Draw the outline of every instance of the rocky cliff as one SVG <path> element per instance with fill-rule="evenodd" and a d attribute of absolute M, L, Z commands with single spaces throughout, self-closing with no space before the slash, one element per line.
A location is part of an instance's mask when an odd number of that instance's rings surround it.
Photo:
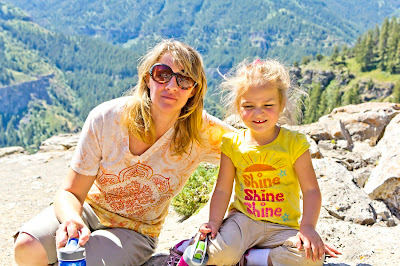
<path fill-rule="evenodd" d="M 367 78 L 358 78 L 353 74 L 346 70 L 340 69 L 332 69 L 328 70 L 318 69 L 302 69 L 298 67 L 294 67 L 290 70 L 292 77 L 294 77 L 302 88 L 309 88 L 312 83 L 321 85 L 322 90 L 324 90 L 332 83 L 339 87 L 341 92 L 343 92 L 348 89 L 349 85 L 357 87 L 359 92 L 360 102 L 367 102 L 375 100 L 381 101 L 386 99 L 392 95 L 394 87 L 394 82 L 375 81 Z"/>
<path fill-rule="evenodd" d="M 20 114 L 24 111 L 28 109 L 28 105 L 31 101 L 36 100 L 45 100 L 48 104 L 52 104 L 52 102 L 47 89 L 50 85 L 50 79 L 54 77 L 54 74 L 49 74 L 51 75 L 40 76 L 37 80 L 26 82 L 16 85 L 0 87 L 0 113 L 7 115 L 13 115 Z"/>

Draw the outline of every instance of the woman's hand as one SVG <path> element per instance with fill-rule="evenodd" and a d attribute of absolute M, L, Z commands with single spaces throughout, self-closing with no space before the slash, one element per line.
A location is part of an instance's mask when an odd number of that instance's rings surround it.
<path fill-rule="evenodd" d="M 90 234 L 91 233 L 89 229 L 82 221 L 80 222 L 71 219 L 66 221 L 66 222 L 61 224 L 56 232 L 56 245 L 57 249 L 58 249 L 65 246 L 66 245 L 69 238 L 79 238 L 79 245 L 82 246 L 88 241 Z"/>
<path fill-rule="evenodd" d="M 307 259 L 311 259 L 310 258 L 314 261 L 318 260 L 317 259 L 321 260 L 323 255 L 326 248 L 326 246 L 319 235 L 315 230 L 313 226 L 309 225 L 311 226 L 301 226 L 299 231 L 296 236 L 296 240 L 295 243 L 296 247 L 300 250 L 303 245 L 306 255 Z"/>
<path fill-rule="evenodd" d="M 86 176 L 78 173 L 70 168 L 67 176 L 63 183 L 61 189 L 57 192 L 54 203 L 54 209 L 57 217 L 61 224 L 56 233 L 56 247 L 59 248 L 65 246 L 69 238 L 79 238 L 79 245 L 83 246 L 89 240 L 90 231 L 83 221 L 81 217 L 83 210 L 83 204 L 88 192 L 96 177 L 94 176 Z M 79 231 L 80 237 L 78 234 Z"/>

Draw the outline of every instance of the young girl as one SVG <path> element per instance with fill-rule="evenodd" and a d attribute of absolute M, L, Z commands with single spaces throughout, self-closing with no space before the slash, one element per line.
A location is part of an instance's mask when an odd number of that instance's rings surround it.
<path fill-rule="evenodd" d="M 222 89 L 228 89 L 226 101 L 231 113 L 237 113 L 247 128 L 239 132 L 226 133 L 222 139 L 220 169 L 216 186 L 211 202 L 209 221 L 201 226 L 200 231 L 204 237 L 210 233 L 207 250 L 209 257 L 208 265 L 232 265 L 237 263 L 251 265 L 297 265 L 322 265 L 325 251 L 334 256 L 339 252 L 325 244 L 315 229 L 321 206 L 321 195 L 313 167 L 309 150 L 310 145 L 303 134 L 281 127 L 282 124 L 294 119 L 294 93 L 288 72 L 283 65 L 276 61 L 271 60 L 263 61 L 257 60 L 250 64 L 244 62 L 239 65 L 234 75 L 223 82 Z M 235 182 L 235 195 L 233 203 L 229 207 L 229 215 L 223 220 Z M 300 190 L 303 198 L 303 213 L 300 208 Z"/>

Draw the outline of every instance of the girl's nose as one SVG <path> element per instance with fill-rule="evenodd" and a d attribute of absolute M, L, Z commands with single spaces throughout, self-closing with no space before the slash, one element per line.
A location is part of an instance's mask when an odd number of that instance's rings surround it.
<path fill-rule="evenodd" d="M 264 109 L 262 108 L 256 108 L 255 110 L 255 114 L 260 114 L 260 115 L 264 113 Z"/>

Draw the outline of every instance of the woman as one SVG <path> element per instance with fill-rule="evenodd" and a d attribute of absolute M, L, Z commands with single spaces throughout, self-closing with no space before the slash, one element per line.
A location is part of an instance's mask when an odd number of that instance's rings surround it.
<path fill-rule="evenodd" d="M 218 164 L 220 153 L 220 143 L 223 134 L 232 129 L 217 119 L 203 112 L 203 101 L 207 86 L 202 60 L 198 52 L 192 48 L 178 41 L 165 40 L 153 48 L 141 61 L 138 68 L 139 81 L 131 96 L 119 98 L 99 105 L 89 115 L 83 128 L 77 148 L 71 163 L 69 172 L 61 188 L 56 195 L 54 204 L 20 228 L 15 244 L 15 261 L 21 265 L 45 265 L 57 262 L 56 248 L 63 247 L 69 237 L 80 237 L 79 243 L 85 247 L 88 265 L 141 265 L 151 257 L 156 247 L 157 239 L 166 216 L 171 199 L 180 192 L 188 178 L 202 160 Z"/>

